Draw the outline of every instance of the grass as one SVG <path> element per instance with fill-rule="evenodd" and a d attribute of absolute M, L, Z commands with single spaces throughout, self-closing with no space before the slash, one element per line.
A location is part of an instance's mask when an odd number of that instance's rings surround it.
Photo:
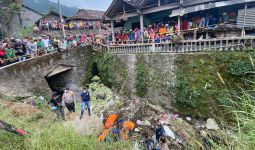
<path fill-rule="evenodd" d="M 235 145 L 236 149 L 244 149 L 248 150 L 250 149 L 254 149 L 255 145 L 255 96 L 254 98 L 255 89 L 253 90 L 242 90 L 241 94 L 235 94 L 234 98 L 229 100 L 231 103 L 230 107 L 235 117 L 236 121 L 236 130 L 235 138 L 237 142 L 238 143 L 233 143 L 231 144 Z"/>
<path fill-rule="evenodd" d="M 41 110 L 40 116 L 44 116 L 40 119 L 33 119 L 37 117 L 22 116 L 18 117 L 13 116 L 12 112 L 5 108 L 0 105 L 0 119 L 12 124 L 16 126 L 24 129 L 30 132 L 30 135 L 26 137 L 22 137 L 18 135 L 4 131 L 5 130 L 0 130 L 0 150 L 11 150 L 9 149 L 16 150 L 130 150 L 133 146 L 128 142 L 106 143 L 99 143 L 97 139 L 97 135 L 91 136 L 87 136 L 76 133 L 71 127 L 64 127 L 61 121 L 56 120 L 56 115 L 44 107 Z M 1 103 L 4 103 L 4 100 L 0 100 Z"/>
<path fill-rule="evenodd" d="M 186 114 L 192 114 L 195 116 L 209 118 L 207 117 L 221 118 L 225 120 L 231 121 L 228 111 L 221 107 L 223 105 L 228 105 L 229 101 L 226 99 L 231 96 L 228 91 L 240 91 L 239 88 L 241 87 L 247 89 L 249 85 L 242 79 L 250 79 L 251 76 L 250 73 L 244 74 L 248 71 L 253 70 L 250 61 L 250 57 L 255 58 L 255 52 L 246 52 L 248 53 L 240 52 L 227 53 L 225 52 L 218 52 L 216 53 L 197 54 L 191 55 L 182 55 L 178 56 L 176 63 L 178 67 L 177 72 L 176 94 L 175 101 L 175 106 L 181 113 Z M 221 83 L 223 79 L 224 83 Z"/>

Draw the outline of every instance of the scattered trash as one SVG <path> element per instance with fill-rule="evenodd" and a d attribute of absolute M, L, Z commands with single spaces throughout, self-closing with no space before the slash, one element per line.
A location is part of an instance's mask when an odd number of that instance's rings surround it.
<path fill-rule="evenodd" d="M 21 136 L 25 136 L 29 134 L 24 130 L 20 128 L 17 128 L 14 126 L 1 120 L 0 121 L 0 129 L 2 129 L 8 132 L 10 132 L 21 135 Z"/>
<path fill-rule="evenodd" d="M 172 138 L 173 139 L 175 139 L 175 134 L 170 130 L 168 126 L 163 126 L 165 133 L 165 135 Z"/>
<path fill-rule="evenodd" d="M 105 123 L 105 128 L 108 129 L 113 126 L 117 119 L 117 114 L 111 114 L 107 119 Z"/>
<path fill-rule="evenodd" d="M 132 131 L 133 129 L 134 131 L 135 125 L 132 121 L 125 121 L 123 125 L 124 130 L 125 129 L 128 129 Z"/>
<path fill-rule="evenodd" d="M 145 123 L 143 121 L 139 120 L 137 120 L 136 124 L 139 125 L 143 125 Z"/>
<path fill-rule="evenodd" d="M 174 114 L 172 118 L 173 120 L 177 120 L 179 116 L 178 114 Z"/>
<path fill-rule="evenodd" d="M 151 126 L 151 123 L 147 120 L 145 120 L 143 124 L 146 126 Z"/>
<path fill-rule="evenodd" d="M 136 132 L 140 132 L 141 131 L 137 128 L 136 127 L 134 131 Z"/>
<path fill-rule="evenodd" d="M 212 130 L 219 130 L 219 127 L 215 120 L 211 118 L 209 118 L 208 120 L 207 118 L 206 127 L 207 129 Z"/>
<path fill-rule="evenodd" d="M 101 142 L 105 140 L 107 135 L 109 135 L 110 131 L 109 129 L 105 129 L 101 135 L 99 137 L 99 141 L 101 141 Z"/>
<path fill-rule="evenodd" d="M 188 121 L 191 121 L 192 120 L 191 117 L 186 117 L 187 122 Z"/>

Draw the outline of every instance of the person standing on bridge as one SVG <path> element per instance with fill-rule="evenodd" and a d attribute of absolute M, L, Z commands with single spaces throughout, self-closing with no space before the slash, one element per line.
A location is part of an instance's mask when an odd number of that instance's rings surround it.
<path fill-rule="evenodd" d="M 62 98 L 65 104 L 65 105 L 70 113 L 75 112 L 75 98 L 76 100 L 75 96 L 74 92 L 73 92 L 68 88 L 65 89 L 65 90 Z"/>
<path fill-rule="evenodd" d="M 82 94 L 81 92 L 82 105 L 80 119 L 81 120 L 83 116 L 84 112 L 85 106 L 87 107 L 89 116 L 91 116 L 90 103 L 90 98 L 91 100 L 90 95 L 90 94 L 88 90 L 89 88 L 89 86 L 86 86 L 83 90 Z"/>

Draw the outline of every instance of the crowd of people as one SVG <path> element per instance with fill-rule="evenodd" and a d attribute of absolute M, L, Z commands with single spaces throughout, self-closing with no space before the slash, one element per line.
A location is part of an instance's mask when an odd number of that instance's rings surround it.
<path fill-rule="evenodd" d="M 67 30 L 79 30 L 77 29 L 84 30 L 94 30 L 99 29 L 101 28 L 101 24 L 100 21 L 71 21 L 63 24 L 64 28 Z M 39 22 L 39 26 L 37 27 L 41 30 L 61 30 L 62 28 L 62 24 L 61 22 L 54 19 L 42 19 Z"/>
<path fill-rule="evenodd" d="M 140 42 L 153 42 L 157 43 L 173 41 L 181 37 L 178 33 L 179 29 L 178 23 L 179 22 L 171 20 L 173 21 L 166 21 L 158 23 L 154 23 L 153 25 L 149 25 L 148 27 L 144 27 L 143 31 L 142 31 L 138 28 L 134 28 L 134 30 L 125 31 L 117 32 L 114 35 L 115 40 L 117 44 L 134 44 Z M 227 25 L 235 25 L 237 21 L 237 15 L 236 13 L 231 11 L 232 12 L 225 12 L 221 14 L 221 15 L 217 17 L 214 15 L 199 15 L 191 17 L 186 17 L 188 16 L 183 17 L 182 22 L 180 27 L 180 31 L 182 35 L 186 32 L 190 30 L 191 31 L 197 29 L 214 29 L 218 28 L 220 24 Z M 113 41 L 113 37 L 112 34 L 109 38 L 109 41 Z M 180 38 L 184 38 L 186 37 L 182 37 Z"/>
<path fill-rule="evenodd" d="M 26 37 L 22 39 L 8 39 L 0 40 L 0 67 L 11 64 L 17 62 L 21 62 L 26 60 L 27 59 L 35 57 L 49 53 L 53 53 L 52 52 L 65 50 L 68 48 L 76 47 L 78 46 L 83 47 L 92 43 L 93 42 L 101 42 L 101 40 L 103 40 L 102 36 L 98 36 L 94 34 L 71 35 L 67 35 L 65 38 L 62 36 L 55 36 L 50 34 L 48 35 L 44 35 L 41 37 L 36 37 L 32 38 L 30 37 Z"/>

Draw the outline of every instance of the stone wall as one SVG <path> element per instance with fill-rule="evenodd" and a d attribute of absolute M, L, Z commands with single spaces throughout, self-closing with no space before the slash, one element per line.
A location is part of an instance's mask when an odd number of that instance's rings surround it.
<path fill-rule="evenodd" d="M 25 27 L 31 26 L 35 25 L 35 22 L 39 20 L 39 19 L 43 17 L 42 15 L 31 10 L 25 7 L 23 7 L 21 8 L 21 12 L 22 26 Z"/>
<path fill-rule="evenodd" d="M 71 76 L 67 84 L 71 89 L 75 91 L 79 91 L 80 87 L 80 81 L 83 77 L 85 73 L 86 66 L 88 59 L 89 55 L 91 55 L 91 51 L 90 48 L 79 48 L 70 50 L 60 53 L 56 52 L 51 54 L 49 54 L 35 58 L 19 63 L 13 64 L 9 66 L 4 67 L 0 69 L 0 92 L 4 93 L 11 96 L 21 96 L 23 97 L 30 96 L 36 93 L 41 93 L 50 94 L 51 90 L 48 85 L 46 81 L 45 77 L 51 69 L 58 65 L 66 65 L 73 66 L 73 69 L 71 71 Z"/>
<path fill-rule="evenodd" d="M 150 102 L 150 103 L 158 105 L 163 106 L 167 109 L 173 109 L 172 107 L 172 103 L 174 100 L 174 88 L 176 80 L 176 74 L 177 66 L 175 65 L 176 55 L 177 54 L 143 54 L 139 55 L 133 54 L 129 54 L 131 55 L 116 55 L 121 61 L 121 62 L 125 64 L 129 75 L 128 81 L 122 84 L 127 84 L 130 89 L 131 93 L 131 98 L 137 98 L 136 83 L 136 69 L 138 61 L 142 56 L 145 61 L 146 67 L 148 70 L 148 85 L 147 87 L 148 91 L 145 97 L 141 98 Z M 117 80 L 119 80 L 118 77 Z"/>

